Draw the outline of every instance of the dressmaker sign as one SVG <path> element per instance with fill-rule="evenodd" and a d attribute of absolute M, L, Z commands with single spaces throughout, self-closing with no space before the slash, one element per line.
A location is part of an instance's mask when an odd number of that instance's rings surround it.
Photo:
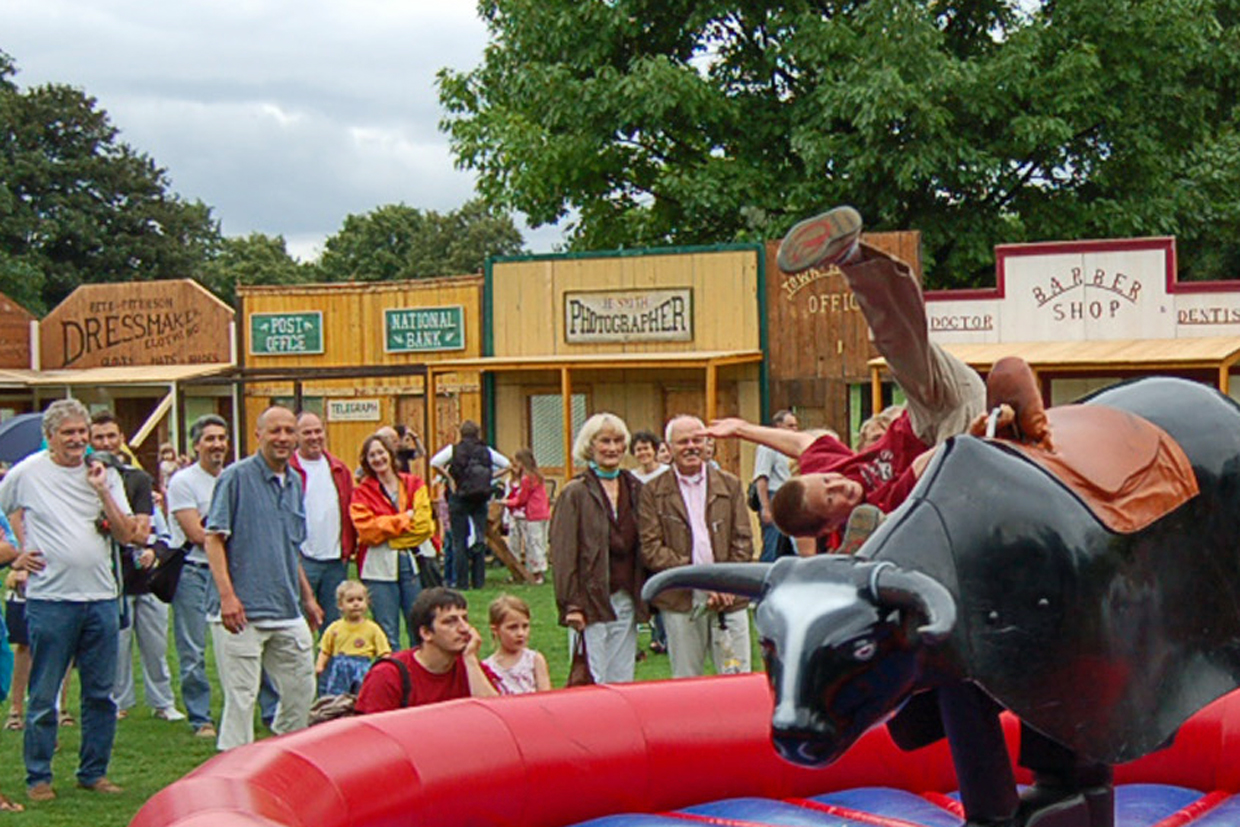
<path fill-rule="evenodd" d="M 230 328 L 234 312 L 195 282 L 187 280 L 81 285 L 39 324 L 40 366 L 45 369 L 146 365 L 224 363 L 231 359 Z"/>
<path fill-rule="evenodd" d="M 564 293 L 564 322 L 565 340 L 568 344 L 688 341 L 693 340 L 692 291 L 689 287 L 668 289 L 610 291 L 568 292 Z"/>

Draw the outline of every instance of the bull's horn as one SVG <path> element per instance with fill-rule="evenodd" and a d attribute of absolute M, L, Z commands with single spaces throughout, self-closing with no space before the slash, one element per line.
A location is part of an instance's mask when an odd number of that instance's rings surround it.
<path fill-rule="evenodd" d="M 647 581 L 642 590 L 642 599 L 648 602 L 659 593 L 668 589 L 689 588 L 731 593 L 755 599 L 761 595 L 767 574 L 773 564 L 765 563 L 716 563 L 718 564 L 681 566 L 660 572 Z"/>
<path fill-rule="evenodd" d="M 943 585 L 933 578 L 921 572 L 904 570 L 890 563 L 879 563 L 871 572 L 874 596 L 881 605 L 912 609 L 921 613 L 926 619 L 926 623 L 919 627 L 918 633 L 927 643 L 936 644 L 946 639 L 953 631 L 957 611 L 955 599 Z"/>

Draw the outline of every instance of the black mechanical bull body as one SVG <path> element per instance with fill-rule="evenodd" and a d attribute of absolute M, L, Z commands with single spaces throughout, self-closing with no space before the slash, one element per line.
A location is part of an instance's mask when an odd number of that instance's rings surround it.
<path fill-rule="evenodd" d="M 1183 448 L 1197 478 L 1200 494 L 1134 534 L 1114 534 L 1061 482 L 1010 446 L 961 436 L 945 443 L 910 496 L 853 557 L 786 558 L 773 564 L 688 567 L 663 573 L 647 584 L 647 596 L 672 586 L 737 592 L 761 599 L 755 616 L 776 698 L 772 737 L 783 756 L 805 764 L 835 760 L 869 727 L 893 715 L 915 694 L 949 682 L 972 681 L 1029 725 L 1082 756 L 1107 765 L 1134 759 L 1163 745 L 1190 715 L 1240 684 L 1240 407 L 1210 388 L 1183 380 L 1152 377 L 1116 386 L 1085 400 L 1134 413 L 1161 427 Z"/>

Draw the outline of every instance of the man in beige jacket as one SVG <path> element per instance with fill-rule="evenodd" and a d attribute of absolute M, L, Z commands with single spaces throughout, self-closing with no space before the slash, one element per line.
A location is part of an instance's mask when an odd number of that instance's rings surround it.
<path fill-rule="evenodd" d="M 703 459 L 704 425 L 696 416 L 676 416 L 667 424 L 666 439 L 673 456 L 672 471 L 653 479 L 641 489 L 639 516 L 642 559 L 652 573 L 684 565 L 753 561 L 752 531 L 740 481 L 732 474 L 709 467 Z M 653 601 L 662 610 L 668 636 L 668 649 L 674 678 L 702 675 L 708 645 L 717 673 L 750 672 L 749 620 L 746 601 L 729 594 L 683 590 L 665 592 Z"/>

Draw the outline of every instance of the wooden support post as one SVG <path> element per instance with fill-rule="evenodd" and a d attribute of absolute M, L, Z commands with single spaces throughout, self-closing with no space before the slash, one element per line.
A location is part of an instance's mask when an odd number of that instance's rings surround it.
<path fill-rule="evenodd" d="M 432 473 L 429 466 L 429 458 L 438 450 L 437 433 L 437 397 L 436 393 L 437 377 L 436 371 L 428 366 L 423 382 L 424 400 L 424 415 L 426 432 L 422 435 L 424 447 L 428 454 L 427 461 L 428 474 Z M 428 477 L 427 482 L 434 482 Z"/>
<path fill-rule="evenodd" d="M 564 463 L 564 477 L 566 481 L 573 478 L 573 459 L 572 455 L 573 439 L 572 388 L 570 371 L 568 367 L 561 367 L 560 371 L 561 377 L 561 388 L 563 415 Z"/>
<path fill-rule="evenodd" d="M 705 407 L 704 405 L 706 423 L 708 424 L 718 418 L 717 403 L 718 390 L 717 392 L 717 365 L 712 361 L 708 361 L 706 365 L 705 386 Z"/>
<path fill-rule="evenodd" d="M 872 414 L 876 414 L 880 413 L 883 407 L 882 394 L 881 369 L 876 366 L 871 368 L 871 400 Z"/>

